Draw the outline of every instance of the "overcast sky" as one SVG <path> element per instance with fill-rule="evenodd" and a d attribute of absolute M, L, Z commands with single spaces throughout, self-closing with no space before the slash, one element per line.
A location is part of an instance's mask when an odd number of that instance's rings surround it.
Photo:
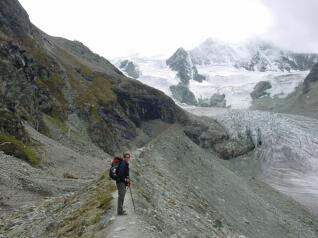
<path fill-rule="evenodd" d="M 154 55 L 158 54 L 171 55 L 180 45 L 190 50 L 210 36 L 224 41 L 239 42 L 256 36 L 271 40 L 287 48 L 307 52 L 318 52 L 318 32 L 316 12 L 318 8 L 318 0 L 88 0 L 19 0 L 28 12 L 32 22 L 42 30 L 51 35 L 64 37 L 73 40 L 79 40 L 96 52 L 107 58 L 121 57 L 137 53 L 144 55 Z"/>

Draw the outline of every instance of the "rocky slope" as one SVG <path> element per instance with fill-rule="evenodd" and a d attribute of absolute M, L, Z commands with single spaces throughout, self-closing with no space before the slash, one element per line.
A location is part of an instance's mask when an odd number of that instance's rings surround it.
<path fill-rule="evenodd" d="M 87 125 L 91 140 L 109 153 L 113 153 L 121 147 L 138 136 L 138 127 L 142 121 L 158 119 L 171 123 L 185 119 L 185 114 L 175 105 L 173 101 L 162 93 L 138 82 L 127 79 L 122 73 L 106 60 L 90 51 L 87 47 L 78 42 L 72 42 L 65 39 L 51 37 L 42 32 L 30 23 L 27 13 L 22 8 L 17 1 L 1 1 L 1 27 L 0 60 L 1 78 L 1 110 L 2 114 L 1 121 L 1 131 L 15 136 L 24 141 L 29 140 L 21 125 L 21 120 L 26 120 L 41 132 L 48 135 L 49 131 L 43 120 L 43 116 L 47 115 L 63 124 L 71 113 L 76 113 Z M 16 122 L 8 126 L 8 120 Z"/>
<path fill-rule="evenodd" d="M 216 237 L 231 237 L 235 238 L 250 237 L 268 238 L 273 237 L 304 237 L 313 238 L 317 236 L 317 219 L 311 215 L 298 203 L 262 183 L 256 176 L 260 169 L 258 162 L 255 158 L 256 152 L 250 154 L 237 159 L 236 164 L 231 167 L 233 161 L 221 161 L 214 152 L 210 152 L 189 139 L 180 125 L 169 125 L 159 121 L 146 124 L 148 133 L 157 135 L 143 147 L 133 152 L 133 159 L 131 163 L 133 183 L 132 189 L 137 209 L 135 214 L 128 194 L 126 205 L 129 214 L 128 219 L 114 216 L 116 202 L 112 205 L 110 195 L 114 188 L 104 176 L 99 176 L 97 180 L 93 180 L 76 192 L 72 192 L 62 196 L 51 197 L 39 202 L 29 204 L 13 212 L 2 212 L 0 216 L 1 221 L 0 232 L 5 237 L 74 237 L 78 236 L 111 237 Z"/>
<path fill-rule="evenodd" d="M 260 237 L 317 237 L 317 219 L 306 212 L 304 208 L 290 198 L 285 196 L 274 190 L 259 180 L 257 176 L 260 169 L 258 162 L 255 158 L 257 153 L 235 159 L 235 162 L 219 160 L 213 153 L 203 150 L 186 137 L 181 129 L 177 127 L 171 127 L 141 150 L 133 163 L 133 168 L 136 184 L 134 188 L 138 195 L 137 206 L 140 212 L 160 235 L 154 237 Z"/>

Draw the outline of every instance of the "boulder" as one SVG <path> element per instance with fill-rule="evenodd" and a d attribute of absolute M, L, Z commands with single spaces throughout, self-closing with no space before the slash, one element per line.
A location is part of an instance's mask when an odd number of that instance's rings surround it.
<path fill-rule="evenodd" d="M 235 140 L 229 140 L 220 143 L 216 143 L 214 146 L 214 149 L 221 158 L 226 160 L 240 156 L 246 154 L 254 149 L 255 147 L 252 141 L 250 140 L 241 140 L 243 141 Z"/>
<path fill-rule="evenodd" d="M 272 88 L 272 86 L 270 82 L 268 81 L 261 81 L 257 83 L 254 88 L 250 95 L 251 95 L 252 99 L 257 99 L 263 96 L 270 95 L 265 91 L 267 90 L 271 88 Z"/>
<path fill-rule="evenodd" d="M 198 105 L 202 107 L 213 107 L 224 108 L 226 107 L 226 103 L 225 94 L 216 94 L 218 93 L 211 95 L 210 99 L 199 99 L 198 101 Z"/>
<path fill-rule="evenodd" d="M 170 87 L 170 89 L 172 93 L 173 98 L 177 100 L 178 102 L 183 103 L 190 105 L 197 105 L 197 101 L 194 94 L 191 92 L 187 86 L 181 83 L 177 84 L 179 85 L 174 85 Z"/>
<path fill-rule="evenodd" d="M 224 140 L 228 139 L 228 135 L 224 129 L 220 124 L 215 121 L 212 122 L 214 123 L 206 123 L 202 121 L 193 120 L 185 126 L 184 131 L 187 136 L 195 143 L 203 148 L 210 149 L 208 148 L 213 148 L 214 144 L 215 144 Z"/>

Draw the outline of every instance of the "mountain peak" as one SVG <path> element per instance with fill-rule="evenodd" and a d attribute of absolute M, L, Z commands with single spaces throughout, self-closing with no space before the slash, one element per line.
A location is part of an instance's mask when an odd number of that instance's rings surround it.
<path fill-rule="evenodd" d="M 233 66 L 251 71 L 279 71 L 302 70 L 309 70 L 314 64 L 318 62 L 318 55 L 308 54 L 300 54 L 287 50 L 281 48 L 270 42 L 257 38 L 252 39 L 246 42 L 238 44 L 228 43 L 209 38 L 197 47 L 190 51 L 194 63 L 201 65 L 222 65 Z"/>

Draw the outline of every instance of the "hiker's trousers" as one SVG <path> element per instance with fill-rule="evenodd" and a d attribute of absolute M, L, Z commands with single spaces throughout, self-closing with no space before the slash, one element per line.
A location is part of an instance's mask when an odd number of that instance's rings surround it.
<path fill-rule="evenodd" d="M 124 200 L 126 192 L 126 186 L 125 182 L 118 182 L 116 183 L 118 191 L 118 196 L 117 213 L 119 214 L 123 214 L 123 208 Z"/>

